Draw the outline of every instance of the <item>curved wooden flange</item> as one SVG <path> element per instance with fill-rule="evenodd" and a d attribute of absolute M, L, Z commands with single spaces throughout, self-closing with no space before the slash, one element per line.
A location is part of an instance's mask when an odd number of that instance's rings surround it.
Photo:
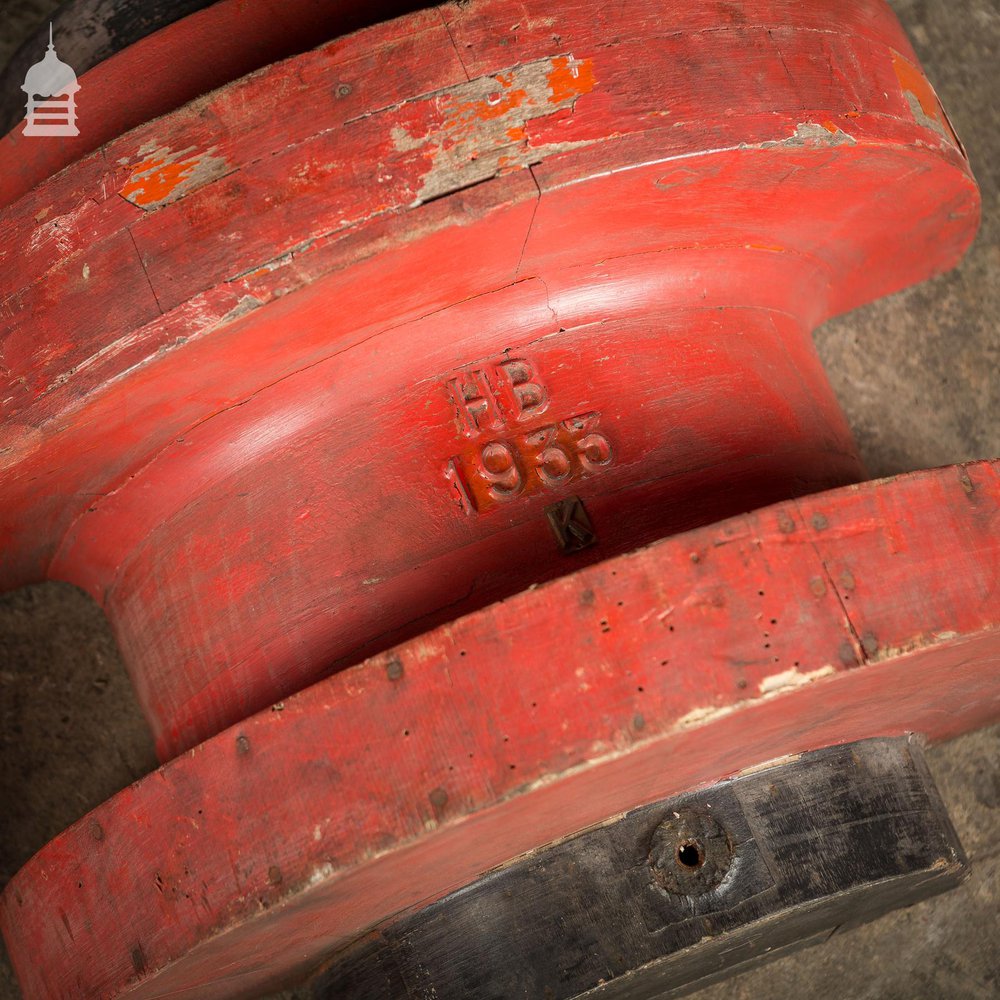
<path fill-rule="evenodd" d="M 889 9 L 877 0 L 849 4 L 748 0 L 722 8 L 698 2 L 607 4 L 478 0 L 419 12 L 354 34 L 252 75 L 120 137 L 29 192 L 0 217 L 3 427 L 0 431 L 0 587 L 57 577 L 85 587 L 108 613 L 164 760 L 328 673 L 526 586 L 704 522 L 864 477 L 854 446 L 807 335 L 823 318 L 953 265 L 975 232 L 979 198 L 960 147 Z M 595 529 L 566 547 L 557 530 L 579 498 Z"/>
<path fill-rule="evenodd" d="M 898 477 L 789 502 L 661 542 L 495 604 L 324 681 L 219 735 L 121 793 L 54 840 L 17 875 L 3 895 L 0 921 L 13 960 L 28 997 L 229 997 L 276 985 L 391 916 L 427 904 L 513 858 L 633 808 L 730 775 L 758 762 L 845 741 L 915 731 L 942 739 L 1000 718 L 1000 464 L 985 462 Z"/>

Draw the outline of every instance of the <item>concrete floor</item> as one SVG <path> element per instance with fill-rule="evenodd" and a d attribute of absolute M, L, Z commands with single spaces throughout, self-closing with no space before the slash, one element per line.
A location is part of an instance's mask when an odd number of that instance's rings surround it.
<path fill-rule="evenodd" d="M 968 152 L 983 192 L 984 225 L 976 243 L 958 270 L 825 325 L 816 335 L 819 349 L 873 477 L 1000 454 L 1000 40 L 1000 8 L 996 0 L 892 0 Z M 0 886 L 41 846 L 92 807 L 156 766 L 151 744 L 105 620 L 88 598 L 68 585 L 48 584 L 0 596 Z M 930 761 L 972 865 L 972 877 L 959 889 L 697 994 L 699 1000 L 750 998 L 983 998 L 1000 996 L 1000 726 L 934 748 Z M 0 65 L 26 34 L 57 5 L 50 0 L 0 4 Z M 0 954 L 0 999 L 12 1000 L 20 995 L 4 956 Z"/>

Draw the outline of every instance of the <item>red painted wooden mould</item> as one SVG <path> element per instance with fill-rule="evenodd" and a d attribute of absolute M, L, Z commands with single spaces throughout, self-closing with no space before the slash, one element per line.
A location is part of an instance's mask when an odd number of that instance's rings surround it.
<path fill-rule="evenodd" d="M 628 808 L 782 753 L 908 728 L 943 737 L 997 715 L 996 468 L 987 464 L 833 492 L 683 535 L 629 558 L 620 553 L 727 516 L 864 479 L 850 433 L 812 347 L 810 331 L 828 317 L 954 265 L 975 233 L 979 198 L 961 147 L 885 3 L 519 3 L 485 0 L 429 10 L 361 31 L 255 73 L 116 138 L 25 193 L 0 213 L 1 584 L 59 577 L 85 587 L 108 613 L 163 760 L 190 751 L 69 829 L 25 868 L 3 896 L 3 930 L 29 996 L 227 996 L 277 983 L 396 911 L 426 902 L 523 852 Z M 499 605 L 490 603 L 566 573 L 574 575 Z"/>
<path fill-rule="evenodd" d="M 849 432 L 813 351 L 808 332 L 826 317 L 952 265 L 973 235 L 979 203 L 965 160 L 898 27 L 881 4 L 860 4 L 834 19 L 826 5 L 745 5 L 742 24 L 685 3 L 665 20 L 659 6 L 632 5 L 614 16 L 568 5 L 558 13 L 487 3 L 420 13 L 348 37 L 261 72 L 129 133 L 35 188 L 3 214 L 4 288 L 3 582 L 8 586 L 52 576 L 83 585 L 108 611 L 164 759 L 342 665 L 573 566 L 558 558 L 544 508 L 577 494 L 600 524 L 595 545 L 577 559 L 593 561 L 729 513 L 864 478 Z"/>

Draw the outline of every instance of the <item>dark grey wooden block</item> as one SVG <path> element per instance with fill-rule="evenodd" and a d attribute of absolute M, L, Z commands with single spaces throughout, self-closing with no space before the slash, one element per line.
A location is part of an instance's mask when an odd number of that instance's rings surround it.
<path fill-rule="evenodd" d="M 886 738 L 822 749 L 702 790 L 640 808 L 613 822 L 540 850 L 419 911 L 403 915 L 335 957 L 312 984 L 316 1000 L 412 998 L 506 1000 L 510 998 L 646 998 L 678 996 L 791 949 L 822 941 L 841 928 L 860 923 L 957 885 L 966 873 L 964 855 L 916 742 L 906 738 Z"/>

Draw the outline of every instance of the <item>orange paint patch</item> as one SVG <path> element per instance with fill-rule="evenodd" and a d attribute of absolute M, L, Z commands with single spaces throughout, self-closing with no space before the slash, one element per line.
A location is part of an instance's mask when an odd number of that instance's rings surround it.
<path fill-rule="evenodd" d="M 823 128 L 824 128 L 832 134 L 836 134 L 840 130 L 838 126 L 834 123 L 828 120 L 821 123 Z"/>
<path fill-rule="evenodd" d="M 142 208 L 155 208 L 182 197 L 191 191 L 229 172 L 229 168 L 225 160 L 212 154 L 212 149 L 184 157 L 190 150 L 174 153 L 167 147 L 155 151 L 152 156 L 134 166 L 128 180 L 118 193 L 125 199 Z"/>
<path fill-rule="evenodd" d="M 559 104 L 574 100 L 578 97 L 593 90 L 595 83 L 592 59 L 578 60 L 569 57 L 560 56 L 552 59 L 552 69 L 548 76 L 548 84 L 551 91 L 550 103 Z"/>
<path fill-rule="evenodd" d="M 519 126 L 509 128 L 506 133 L 508 138 L 513 142 L 517 142 L 525 140 L 527 136 L 525 129 Z"/>
<path fill-rule="evenodd" d="M 515 73 L 511 72 L 496 75 L 497 89 L 484 100 L 466 101 L 459 104 L 453 109 L 443 123 L 444 129 L 450 134 L 453 141 L 460 141 L 467 134 L 475 131 L 477 123 L 495 120 L 503 117 L 526 103 L 530 103 L 527 92 L 523 87 L 513 88 Z"/>
<path fill-rule="evenodd" d="M 925 115 L 940 122 L 941 118 L 937 99 L 928 81 L 918 69 L 897 53 L 893 52 L 893 67 L 902 90 L 911 94 L 916 98 Z"/>
<path fill-rule="evenodd" d="M 164 159 L 145 161 L 137 166 L 131 177 L 119 193 L 128 200 L 140 206 L 155 204 L 165 199 L 192 173 L 198 162 L 196 160 L 167 163 Z"/>
<path fill-rule="evenodd" d="M 904 95 L 910 95 L 917 103 L 926 121 L 920 122 L 920 117 L 912 101 L 909 103 L 915 119 L 922 124 L 937 127 L 962 151 L 962 146 L 949 121 L 932 87 L 920 70 L 894 51 L 892 55 L 894 69 Z"/>
<path fill-rule="evenodd" d="M 521 106 L 527 97 L 527 93 L 523 88 L 506 92 L 499 92 L 484 101 L 479 101 L 468 104 L 462 110 L 468 110 L 472 116 L 482 121 L 489 121 L 503 116 L 512 110 Z"/>

